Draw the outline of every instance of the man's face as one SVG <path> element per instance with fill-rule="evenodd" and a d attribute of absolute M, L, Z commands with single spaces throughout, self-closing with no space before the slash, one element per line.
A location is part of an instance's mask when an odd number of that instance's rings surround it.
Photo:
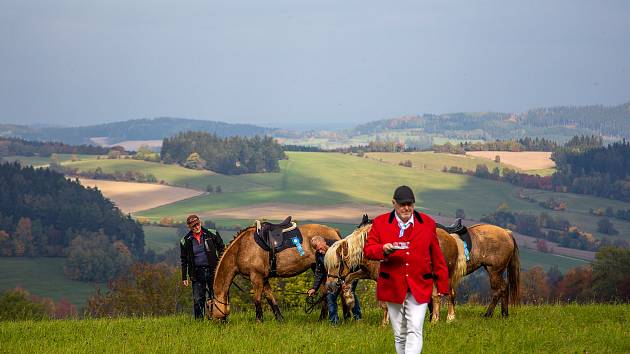
<path fill-rule="evenodd" d="M 396 212 L 403 222 L 407 222 L 412 216 L 415 205 L 414 203 L 399 203 L 394 200 L 392 200 L 393 205 Z"/>
<path fill-rule="evenodd" d="M 201 226 L 200 222 L 194 222 L 193 224 L 189 225 L 189 229 L 191 230 L 195 233 L 197 233 L 201 232 Z"/>
<path fill-rule="evenodd" d="M 321 242 L 317 242 L 315 246 L 316 251 L 320 253 L 325 254 L 328 248 L 325 242 L 319 241 Z"/>

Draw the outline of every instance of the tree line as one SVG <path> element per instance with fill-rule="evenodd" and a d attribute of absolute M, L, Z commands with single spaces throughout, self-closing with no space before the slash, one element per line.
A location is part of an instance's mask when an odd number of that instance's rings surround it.
<path fill-rule="evenodd" d="M 523 304 L 591 303 L 598 302 L 628 303 L 630 299 L 630 249 L 622 249 L 611 247 L 606 247 L 597 252 L 594 264 L 575 267 L 562 274 L 556 265 L 546 270 L 540 266 L 535 266 L 521 273 L 520 297 Z M 457 296 L 457 301 L 467 303 L 488 303 L 491 298 L 491 291 L 488 278 L 484 272 L 478 271 L 464 278 L 460 284 Z"/>
<path fill-rule="evenodd" d="M 241 137 L 237 136 L 222 138 L 216 135 L 203 132 L 194 132 L 180 133 L 174 136 L 163 140 L 161 152 L 161 159 L 166 163 L 177 163 L 186 167 L 198 169 L 206 169 L 225 174 L 233 175 L 246 173 L 273 172 L 279 171 L 278 161 L 287 158 L 281 145 L 272 138 L 268 136 Z"/>
<path fill-rule="evenodd" d="M 23 167 L 18 163 L 0 163 L 0 245 L 0 255 L 5 256 L 24 256 L 28 257 L 45 256 L 66 257 L 65 274 L 72 279 L 91 281 L 106 281 L 123 272 L 128 265 L 144 256 L 144 233 L 141 226 L 128 215 L 124 215 L 109 199 L 104 198 L 100 191 L 82 186 L 78 181 L 66 179 L 62 174 L 46 169 L 36 169 L 32 167 Z"/>
<path fill-rule="evenodd" d="M 548 214 L 543 212 L 538 215 L 534 215 L 526 213 L 512 212 L 506 203 L 501 203 L 495 212 L 483 216 L 479 221 L 488 223 L 514 230 L 525 235 L 536 237 L 550 242 L 554 242 L 563 247 L 592 251 L 596 251 L 603 247 L 612 246 L 620 248 L 629 248 L 630 246 L 626 240 L 618 239 L 612 242 L 606 238 L 602 239 L 597 239 L 590 233 L 582 230 L 578 227 L 570 224 L 567 219 L 560 217 L 553 217 Z M 605 221 L 600 221 L 598 228 L 599 232 L 609 233 L 607 228 L 613 227 Z"/>
<path fill-rule="evenodd" d="M 630 202 L 630 142 L 626 141 L 616 142 L 603 147 L 599 137 L 575 138 L 568 144 L 552 153 L 552 158 L 556 164 L 556 171 L 553 176 L 552 181 L 554 188 L 567 192 L 593 195 Z"/>
<path fill-rule="evenodd" d="M 562 274 L 556 265 L 546 270 L 538 265 L 521 272 L 520 299 L 523 304 L 615 302 L 628 303 L 630 299 L 630 249 L 605 247 L 597 251 L 594 263 L 573 268 Z M 127 274 L 114 278 L 103 291 L 99 290 L 88 299 L 84 308 L 84 315 L 92 317 L 159 316 L 190 312 L 192 295 L 190 289 L 182 286 L 176 257 L 170 262 L 164 261 L 157 263 L 134 263 Z M 43 305 L 41 298 L 29 296 L 24 290 L 9 290 L 0 296 L 0 319 L 32 319 L 76 317 L 76 309 L 63 300 L 55 304 L 48 300 Z M 307 272 L 299 276 L 271 281 L 276 297 L 283 308 L 299 308 L 304 306 L 303 297 L 292 294 L 304 292 L 312 283 L 312 274 Z M 491 290 L 487 275 L 481 270 L 464 278 L 457 289 L 457 303 L 486 304 L 491 300 Z M 233 311 L 251 311 L 253 307 L 249 282 L 237 276 L 235 280 L 240 288 L 233 287 L 230 293 L 230 304 Z M 374 295 L 375 284 L 372 280 L 359 281 L 358 295 L 364 308 L 378 308 Z"/>
<path fill-rule="evenodd" d="M 53 154 L 79 154 L 100 155 L 109 153 L 109 148 L 100 147 L 92 145 L 69 145 L 59 142 L 50 142 L 30 141 L 18 138 L 10 138 L 0 137 L 0 156 L 34 156 L 49 157 Z"/>
<path fill-rule="evenodd" d="M 511 152 L 530 151 L 554 151 L 557 147 L 557 143 L 549 139 L 541 138 L 537 137 L 533 138 L 529 137 L 507 140 L 499 140 L 480 142 L 472 142 L 468 141 L 457 144 L 453 144 L 449 142 L 439 145 L 433 145 L 432 150 L 438 152 L 456 154 L 464 154 L 468 151 L 507 151 Z"/>

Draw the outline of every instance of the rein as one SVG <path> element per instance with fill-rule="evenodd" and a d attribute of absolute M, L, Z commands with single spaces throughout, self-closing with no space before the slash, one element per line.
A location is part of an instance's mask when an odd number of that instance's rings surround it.
<path fill-rule="evenodd" d="M 229 306 L 229 302 L 223 302 L 218 299 L 213 293 L 211 300 L 212 298 L 210 309 L 210 316 L 212 316 L 212 312 L 214 307 L 215 307 L 215 301 L 220 304 L 227 306 Z M 218 312 L 219 312 L 225 317 L 223 318 L 227 318 L 228 314 L 227 314 L 221 310 L 217 305 L 216 307 Z"/>

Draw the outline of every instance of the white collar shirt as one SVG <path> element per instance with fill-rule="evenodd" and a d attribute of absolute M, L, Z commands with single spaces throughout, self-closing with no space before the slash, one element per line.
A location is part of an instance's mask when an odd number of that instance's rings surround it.
<path fill-rule="evenodd" d="M 399 228 L 400 228 L 399 237 L 403 237 L 405 230 L 411 226 L 414 225 L 414 217 L 413 213 L 412 215 L 408 221 L 406 223 L 401 220 L 397 213 L 395 213 L 396 218 Z"/>

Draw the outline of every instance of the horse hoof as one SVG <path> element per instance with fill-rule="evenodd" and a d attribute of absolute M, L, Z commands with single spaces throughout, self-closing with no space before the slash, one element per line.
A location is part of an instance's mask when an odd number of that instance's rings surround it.
<path fill-rule="evenodd" d="M 454 321 L 455 320 L 455 316 L 453 315 L 448 315 L 446 321 L 448 323 L 450 323 Z"/>

